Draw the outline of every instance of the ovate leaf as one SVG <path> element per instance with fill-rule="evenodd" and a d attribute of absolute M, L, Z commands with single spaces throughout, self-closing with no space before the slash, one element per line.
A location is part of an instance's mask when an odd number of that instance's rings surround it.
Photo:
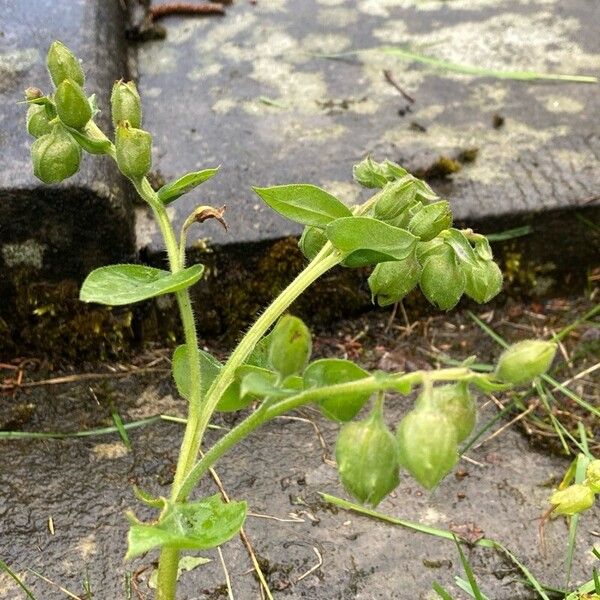
<path fill-rule="evenodd" d="M 167 547 L 181 549 L 197 549 L 202 550 L 216 547 L 227 541 L 239 531 L 243 524 L 246 516 L 247 506 L 245 501 L 224 503 L 218 494 L 200 501 L 185 503 L 179 503 L 165 500 L 163 510 L 158 521 L 152 524 L 145 524 L 130 516 L 131 525 L 128 536 L 128 548 L 126 559 L 134 558 L 156 548 Z"/>
<path fill-rule="evenodd" d="M 180 345 L 175 349 L 172 360 L 172 369 L 173 375 L 179 394 L 184 398 L 189 399 L 190 391 L 190 378 L 188 364 L 188 354 L 186 345 Z M 209 353 L 199 349 L 200 357 L 201 387 L 201 394 L 204 395 L 219 373 L 222 367 L 221 363 L 213 356 Z"/>
<path fill-rule="evenodd" d="M 179 291 L 193 285 L 202 277 L 204 266 L 199 264 L 175 273 L 170 272 L 143 265 L 127 264 L 120 264 L 102 267 L 91 272 L 83 283 L 80 292 L 80 300 L 113 306 L 129 304 L 165 294 Z"/>
<path fill-rule="evenodd" d="M 306 225 L 324 227 L 333 220 L 344 217 L 348 217 L 352 215 L 351 211 L 339 200 L 324 190 L 316 186 L 308 184 L 292 184 L 261 188 L 253 188 L 256 193 L 274 210 L 283 216 L 293 221 Z"/>
<path fill-rule="evenodd" d="M 418 238 L 407 231 L 370 217 L 349 217 L 338 219 L 330 223 L 326 229 L 326 235 L 333 245 L 339 250 L 348 254 L 344 262 L 345 265 L 353 267 L 360 266 L 393 260 L 401 260 L 409 256 L 416 246 Z"/>
<path fill-rule="evenodd" d="M 369 373 L 350 361 L 341 359 L 321 359 L 313 362 L 308 366 L 303 375 L 306 389 L 318 388 L 355 381 L 368 377 Z M 348 421 L 354 418 L 372 394 L 363 391 L 346 393 L 342 395 L 328 396 L 325 390 L 322 396 L 315 401 L 325 416 L 331 419 L 341 421 Z"/>
<path fill-rule="evenodd" d="M 220 168 L 211 168 L 195 172 L 191 172 L 173 181 L 166 184 L 158 190 L 157 195 L 163 204 L 169 204 L 178 198 L 214 176 Z"/>
<path fill-rule="evenodd" d="M 445 233 L 444 239 L 447 244 L 451 246 L 460 262 L 468 265 L 472 268 L 478 268 L 478 258 L 473 248 L 463 232 L 454 228 L 450 228 Z"/>

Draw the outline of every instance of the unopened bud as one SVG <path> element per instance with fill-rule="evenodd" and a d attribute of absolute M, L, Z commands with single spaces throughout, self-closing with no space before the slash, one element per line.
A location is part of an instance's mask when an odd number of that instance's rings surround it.
<path fill-rule="evenodd" d="M 269 360 L 271 365 L 283 378 L 300 373 L 305 369 L 312 351 L 312 342 L 310 332 L 302 320 L 291 315 L 284 315 L 278 321 L 273 331 L 269 351 Z"/>
<path fill-rule="evenodd" d="M 335 452 L 339 475 L 342 483 L 348 492 L 362 503 L 366 503 L 375 506 L 399 485 L 399 468 L 396 439 L 384 422 L 380 409 L 376 408 L 367 419 L 349 423 L 343 426 L 338 435 Z"/>
<path fill-rule="evenodd" d="M 43 135 L 34 142 L 31 148 L 31 154 L 34 170 L 34 175 L 45 183 L 56 183 L 68 178 L 78 171 L 81 157 L 81 149 L 72 137 L 62 126 L 57 124 L 50 134 Z"/>
<path fill-rule="evenodd" d="M 401 466 L 405 467 L 414 478 L 427 489 L 434 488 L 454 466 L 458 460 L 457 445 L 457 433 L 449 418 L 439 411 L 424 409 L 410 411 L 402 420 L 398 426 L 396 436 L 398 444 L 398 455 Z"/>
<path fill-rule="evenodd" d="M 32 104 L 28 107 L 27 116 L 27 130 L 29 134 L 37 138 L 47 134 L 51 133 L 53 126 L 49 124 L 53 117 L 45 105 Z"/>
<path fill-rule="evenodd" d="M 594 493 L 600 493 L 600 460 L 592 460 L 589 464 L 586 470 L 586 484 L 591 488 Z"/>
<path fill-rule="evenodd" d="M 375 218 L 387 222 L 397 219 L 409 206 L 413 201 L 415 197 L 415 186 L 413 180 L 401 180 L 387 184 L 382 191 L 373 208 L 373 214 Z"/>
<path fill-rule="evenodd" d="M 116 130 L 115 143 L 117 164 L 121 172 L 126 176 L 135 179 L 145 176 L 150 170 L 152 162 L 152 138 L 150 133 L 140 129 L 130 127 L 128 122 L 118 123 Z"/>
<path fill-rule="evenodd" d="M 61 121 L 66 125 L 75 129 L 82 129 L 92 117 L 92 110 L 89 102 L 82 87 L 72 79 L 65 79 L 59 84 L 55 95 L 56 111 Z"/>
<path fill-rule="evenodd" d="M 433 239 L 442 231 L 449 228 L 452 223 L 452 215 L 448 201 L 440 201 L 422 207 L 412 218 L 409 223 L 407 229 L 416 236 L 425 242 Z"/>
<path fill-rule="evenodd" d="M 478 259 L 476 268 L 469 265 L 464 264 L 466 280 L 465 293 L 471 298 L 480 304 L 487 303 L 498 294 L 502 290 L 503 278 L 502 272 L 496 263 L 492 260 L 486 260 Z"/>
<path fill-rule="evenodd" d="M 543 374 L 549 369 L 556 353 L 557 343 L 539 340 L 525 340 L 512 345 L 502 353 L 498 361 L 495 373 L 496 378 L 502 382 L 512 384 L 521 384 L 526 383 Z"/>
<path fill-rule="evenodd" d="M 66 79 L 71 79 L 83 87 L 85 78 L 83 70 L 76 56 L 60 41 L 55 41 L 50 46 L 47 57 L 47 65 L 52 81 L 57 87 Z"/>
<path fill-rule="evenodd" d="M 27 101 L 31 101 L 39 99 L 43 97 L 43 93 L 39 88 L 35 87 L 28 87 L 25 91 L 25 97 Z"/>
<path fill-rule="evenodd" d="M 379 263 L 375 268 L 368 280 L 369 287 L 372 295 L 372 301 L 377 302 L 379 306 L 386 306 L 401 301 L 418 283 L 421 272 L 421 267 L 414 253 L 400 261 L 392 261 Z"/>
<path fill-rule="evenodd" d="M 371 157 L 367 156 L 363 161 L 353 166 L 353 177 L 356 182 L 367 188 L 382 188 L 387 184 L 388 180 L 385 175 L 384 172 L 383 164 L 374 162 Z"/>
<path fill-rule="evenodd" d="M 435 306 L 443 310 L 449 310 L 457 305 L 465 288 L 465 274 L 457 261 L 453 250 L 445 244 L 425 259 L 420 279 L 420 287 L 427 299 Z"/>
<path fill-rule="evenodd" d="M 594 503 L 595 497 L 594 493 L 588 486 L 580 484 L 573 484 L 565 489 L 557 491 L 550 497 L 550 503 L 554 505 L 554 511 L 556 514 L 571 515 L 577 514 L 586 510 L 592 507 Z"/>
<path fill-rule="evenodd" d="M 111 98 L 112 121 L 115 127 L 121 122 L 128 121 L 133 128 L 141 128 L 142 114 L 141 100 L 135 84 L 133 81 L 125 82 L 121 80 L 114 83 L 112 91 Z"/>
<path fill-rule="evenodd" d="M 307 226 L 303 231 L 302 235 L 298 243 L 300 249 L 306 258 L 312 260 L 323 247 L 328 240 L 324 232 L 319 228 L 312 226 Z"/>

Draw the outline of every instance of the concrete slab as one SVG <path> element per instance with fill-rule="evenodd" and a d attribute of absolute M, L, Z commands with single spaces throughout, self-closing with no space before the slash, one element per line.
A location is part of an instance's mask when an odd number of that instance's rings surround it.
<path fill-rule="evenodd" d="M 2 40 L 0 54 L 0 121 L 2 132 L 0 136 L 0 153 L 4 158 L 0 176 L 0 296 L 6 299 L 13 295 L 11 289 L 37 280 L 56 281 L 66 277 L 80 278 L 92 268 L 108 262 L 123 260 L 134 253 L 131 201 L 128 186 L 109 160 L 83 156 L 81 172 L 59 186 L 44 186 L 33 175 L 29 152 L 32 139 L 25 130 L 26 105 L 20 104 L 25 88 L 33 85 L 49 92 L 50 83 L 45 64 L 46 52 L 54 39 L 63 40 L 83 61 L 87 75 L 87 90 L 97 94 L 100 107 L 105 109 L 98 119 L 107 128 L 110 121 L 107 109 L 113 81 L 126 73 L 122 10 L 120 0 L 38 0 L 25 4 L 17 0 L 8 0 L 1 5 L 0 26 Z M 3 301 L 0 319 L 10 307 Z"/>
<path fill-rule="evenodd" d="M 155 135 L 155 168 L 167 180 L 185 171 L 222 164 L 222 173 L 196 193 L 182 199 L 171 209 L 179 224 L 197 203 L 228 204 L 229 233 L 211 225 L 202 233 L 216 244 L 274 239 L 299 232 L 297 227 L 277 217 L 255 197 L 249 186 L 305 181 L 318 184 L 350 202 L 360 191 L 351 181 L 351 166 L 370 152 L 377 159 L 387 157 L 433 177 L 433 186 L 452 200 L 457 217 L 469 223 L 497 217 L 498 223 L 526 219 L 539 226 L 538 214 L 565 209 L 583 210 L 598 207 L 600 134 L 595 117 L 598 106 L 598 85 L 557 82 L 519 82 L 441 71 L 374 51 L 327 61 L 314 53 L 337 53 L 381 46 L 403 46 L 446 61 L 499 70 L 532 70 L 550 73 L 598 74 L 600 50 L 596 28 L 600 7 L 585 0 L 575 0 L 567 5 L 546 0 L 480 2 L 335 0 L 236 2 L 222 18 L 171 17 L 160 22 L 167 30 L 167 38 L 138 45 L 138 68 L 147 126 Z M 162 246 L 142 209 L 137 220 L 138 245 L 155 251 Z M 463 160 L 460 171 L 442 178 L 435 165 L 441 156 Z M 385 70 L 414 102 L 409 100 L 384 78 Z"/>

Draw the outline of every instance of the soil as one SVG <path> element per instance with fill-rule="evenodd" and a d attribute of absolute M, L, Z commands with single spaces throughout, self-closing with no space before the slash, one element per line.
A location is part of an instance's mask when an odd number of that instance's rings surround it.
<path fill-rule="evenodd" d="M 319 491 L 345 497 L 331 459 L 338 427 L 310 407 L 272 422 L 253 435 L 216 467 L 229 497 L 248 500 L 250 510 L 245 529 L 274 597 L 295 599 L 433 599 L 432 582 L 436 580 L 462 599 L 453 577 L 464 574 L 454 546 L 448 542 L 340 510 L 322 501 Z M 65 598 L 58 585 L 83 598 L 86 577 L 96 600 L 126 598 L 125 577 L 131 576 L 132 598 L 152 598 L 148 582 L 156 557 L 154 553 L 125 564 L 127 522 L 123 513 L 132 508 L 140 518 L 153 518 L 150 511 L 136 503 L 131 488 L 135 484 L 156 495 L 166 495 L 173 475 L 182 425 L 162 421 L 129 432 L 132 448 L 128 450 L 116 434 L 87 438 L 8 440 L 0 441 L 0 555 L 40 599 Z M 406 475 L 395 493 L 377 508 L 383 513 L 475 536 L 484 535 L 504 543 L 546 585 L 564 587 L 568 523 L 560 517 L 545 525 L 546 549 L 542 551 L 537 530 L 553 486 L 562 478 L 569 462 L 539 407 L 493 437 L 489 434 L 509 423 L 502 419 L 469 450 L 455 471 L 432 493 L 427 493 Z M 113 424 L 111 413 L 117 411 L 125 423 L 158 414 L 184 415 L 185 403 L 178 398 L 169 374 L 170 349 L 152 349 L 126 364 L 88 364 L 57 374 L 49 364 L 13 361 L 3 370 L 5 395 L 0 406 L 0 429 L 30 431 L 81 431 Z M 440 365 L 440 353 L 460 360 L 476 353 L 480 362 L 492 362 L 500 348 L 474 323 L 467 311 L 415 320 L 400 310 L 392 321 L 390 311 L 376 311 L 315 330 L 315 356 L 350 357 L 369 369 L 408 370 Z M 593 300 L 556 298 L 540 303 L 509 302 L 502 308 L 476 310 L 476 314 L 509 341 L 555 333 L 595 306 Z M 561 382 L 577 376 L 569 388 L 598 407 L 598 380 L 590 369 L 598 359 L 598 320 L 579 323 L 564 340 L 564 354 L 555 363 L 554 376 Z M 493 550 L 467 546 L 466 551 L 483 591 L 493 600 L 521 600 L 538 597 L 520 583 L 523 575 Z M 227 598 L 225 576 L 217 552 L 203 552 L 213 561 L 181 576 L 179 597 L 186 600 Z M 235 599 L 261 598 L 247 550 L 237 537 L 222 547 Z M 597 524 L 600 512 L 596 507 L 581 517 L 572 582 L 590 579 L 594 560 L 589 550 L 598 539 Z M 572 429 L 584 415 L 592 449 L 600 445 L 597 423 L 563 396 L 555 395 L 554 415 Z M 521 399 L 500 394 L 493 400 L 480 397 L 479 427 L 486 425 L 502 407 L 515 400 L 514 418 L 539 400 L 533 394 Z M 385 415 L 392 426 L 410 406 L 413 399 L 389 396 Z M 22 594 L 5 572 L 0 575 L 0 598 L 13 600 Z M 214 425 L 230 428 L 240 415 L 218 415 Z M 199 496 L 215 492 L 215 482 L 209 478 L 200 485 Z M 219 356 L 226 350 L 215 342 L 208 347 Z M 46 382 L 58 376 L 71 378 L 61 385 Z M 209 442 L 221 435 L 221 430 L 210 430 Z M 43 581 L 28 569 L 37 571 L 50 581 Z M 100 375 L 82 379 L 81 372 Z"/>

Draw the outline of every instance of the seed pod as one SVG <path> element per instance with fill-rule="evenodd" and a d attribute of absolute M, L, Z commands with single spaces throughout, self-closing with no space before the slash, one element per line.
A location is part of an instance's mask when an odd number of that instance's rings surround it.
<path fill-rule="evenodd" d="M 586 470 L 586 485 L 595 493 L 600 493 L 600 460 L 592 460 L 589 464 Z"/>
<path fill-rule="evenodd" d="M 111 104 L 112 122 L 115 127 L 121 122 L 128 121 L 133 128 L 141 128 L 142 118 L 142 113 L 141 100 L 134 81 L 125 82 L 119 79 L 113 86 L 111 97 Z"/>
<path fill-rule="evenodd" d="M 369 287 L 371 291 L 373 302 L 377 301 L 379 306 L 386 306 L 400 301 L 417 285 L 420 277 L 421 267 L 414 252 L 406 258 L 400 261 L 392 261 L 380 263 L 376 266 L 368 280 Z"/>
<path fill-rule="evenodd" d="M 340 479 L 346 490 L 361 503 L 376 506 L 399 485 L 399 467 L 396 440 L 384 421 L 380 409 L 376 408 L 365 420 L 348 423 L 343 426 L 338 435 L 335 453 Z"/>
<path fill-rule="evenodd" d="M 495 376 L 501 382 L 513 384 L 521 384 L 526 383 L 543 374 L 549 369 L 556 353 L 557 343 L 539 340 L 525 340 L 512 345 L 501 354 L 496 367 Z"/>
<path fill-rule="evenodd" d="M 469 391 L 468 385 L 464 382 L 433 387 L 429 389 L 424 389 L 415 402 L 415 410 L 422 410 L 429 409 L 440 412 L 447 416 L 456 430 L 458 443 L 464 441 L 473 431 L 476 421 L 477 409 L 475 401 Z"/>
<path fill-rule="evenodd" d="M 564 489 L 554 492 L 550 499 L 550 503 L 554 505 L 553 513 L 567 515 L 572 515 L 580 513 L 592 507 L 595 500 L 594 492 L 587 485 L 579 484 L 574 484 Z"/>
<path fill-rule="evenodd" d="M 489 302 L 493 298 L 502 290 L 503 276 L 501 271 L 497 264 L 492 260 L 477 260 L 477 268 L 464 264 L 464 269 L 466 280 L 465 291 L 466 295 L 481 304 Z"/>
<path fill-rule="evenodd" d="M 152 151 L 152 139 L 151 134 L 143 130 L 131 127 L 128 122 L 118 123 L 116 130 L 115 142 L 117 163 L 120 170 L 125 176 L 135 179 L 140 178 L 147 174 L 150 170 L 152 162 L 151 149 Z"/>
<path fill-rule="evenodd" d="M 409 206 L 413 201 L 415 197 L 415 188 L 414 181 L 410 180 L 399 180 L 386 185 L 375 203 L 373 207 L 373 214 L 376 219 L 387 222 L 397 219 Z"/>
<path fill-rule="evenodd" d="M 350 361 L 342 359 L 320 359 L 311 363 L 304 372 L 305 389 L 318 388 L 355 381 L 368 377 L 369 373 Z M 349 421 L 355 417 L 372 394 L 368 392 L 361 391 L 359 392 L 349 392 L 342 395 L 330 396 L 325 395 L 315 400 L 320 410 L 327 418 L 338 421 Z"/>
<path fill-rule="evenodd" d="M 47 67 L 54 85 L 58 87 L 65 79 L 71 79 L 83 87 L 85 78 L 83 70 L 76 56 L 60 41 L 55 41 L 50 46 L 47 57 Z"/>
<path fill-rule="evenodd" d="M 82 129 L 92 117 L 92 110 L 89 102 L 82 87 L 72 79 L 65 79 L 59 84 L 55 95 L 56 111 L 61 121 L 66 125 L 75 129 Z"/>
<path fill-rule="evenodd" d="M 49 124 L 53 117 L 48 109 L 46 105 L 40 105 L 32 104 L 28 107 L 27 116 L 27 130 L 29 134 L 37 138 L 52 132 L 53 126 Z"/>
<path fill-rule="evenodd" d="M 408 230 L 423 241 L 429 241 L 436 237 L 442 231 L 449 228 L 452 224 L 452 215 L 448 201 L 440 201 L 422 207 L 412 218 L 408 224 Z"/>
<path fill-rule="evenodd" d="M 466 281 L 464 272 L 457 261 L 453 250 L 445 244 L 427 257 L 423 265 L 420 281 L 420 287 L 427 299 L 435 306 L 443 310 L 449 310 L 457 305 L 464 290 Z"/>
<path fill-rule="evenodd" d="M 307 259 L 312 260 L 324 246 L 327 241 L 327 237 L 321 229 L 313 226 L 308 226 L 304 228 L 301 238 L 299 241 L 299 248 Z"/>
<path fill-rule="evenodd" d="M 72 137 L 61 125 L 56 124 L 51 133 L 38 138 L 31 146 L 31 155 L 35 176 L 45 183 L 56 183 L 68 178 L 78 171 L 81 157 L 81 149 Z"/>
<path fill-rule="evenodd" d="M 458 443 L 456 430 L 446 415 L 438 411 L 426 409 L 410 411 L 399 423 L 396 434 L 400 464 L 422 485 L 428 489 L 435 487 L 454 466 L 458 460 L 457 447 Z"/>
<path fill-rule="evenodd" d="M 301 373 L 305 368 L 311 355 L 312 347 L 311 334 L 307 327 L 301 319 L 290 315 L 284 315 L 279 320 L 274 328 L 269 351 L 269 361 L 272 367 L 280 374 L 282 378 Z"/>

